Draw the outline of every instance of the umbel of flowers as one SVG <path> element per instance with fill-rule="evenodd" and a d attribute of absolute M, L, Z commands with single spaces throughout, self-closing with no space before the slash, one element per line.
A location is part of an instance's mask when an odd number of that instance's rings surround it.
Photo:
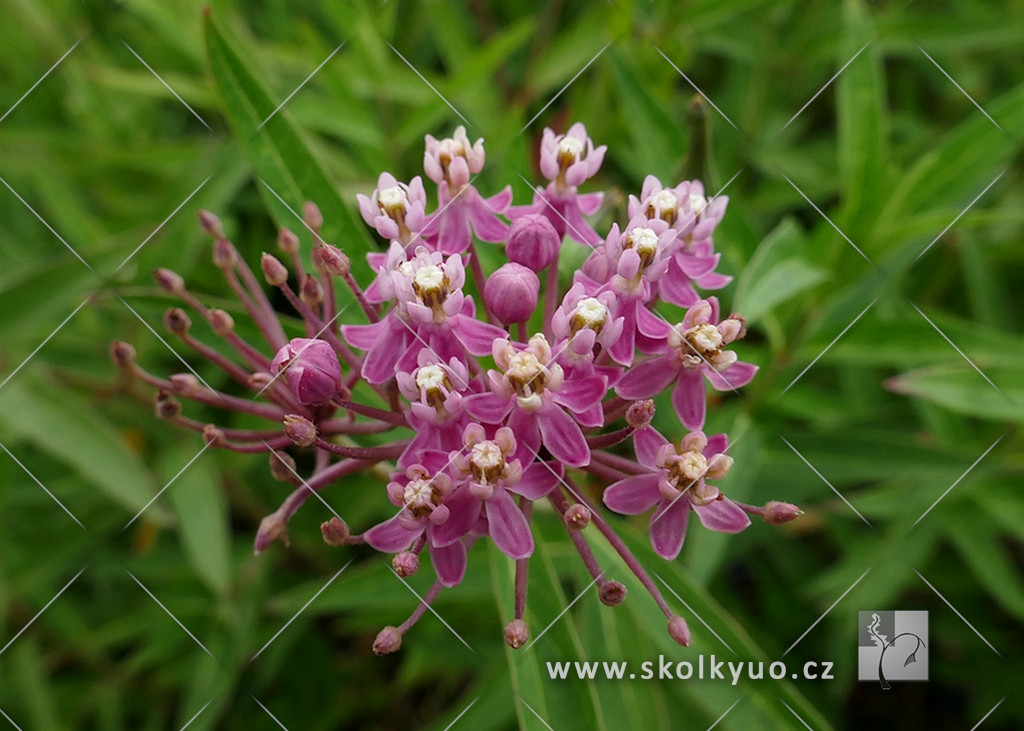
<path fill-rule="evenodd" d="M 648 175 L 638 196 L 629 196 L 628 218 L 600 236 L 586 220 L 601 206 L 603 193 L 579 191 L 600 168 L 606 148 L 595 146 L 579 122 L 563 134 L 543 131 L 539 170 L 547 181 L 526 205 L 512 206 L 511 187 L 487 198 L 473 184 L 486 161 L 482 139 L 472 144 L 461 127 L 447 140 L 427 136 L 423 170 L 436 187 L 437 208 L 428 214 L 427 192 L 419 175 L 406 184 L 383 172 L 373 193 L 357 197 L 362 218 L 382 237 L 385 251 L 367 256 L 377 277 L 371 282 L 356 282 L 344 252 L 320 238 L 323 217 L 312 202 L 303 207 L 304 224 L 313 233 L 312 272 L 305 269 L 295 233 L 280 231 L 279 256 L 262 255 L 262 282 L 225 236 L 217 217 L 201 211 L 199 221 L 214 241 L 214 262 L 267 343 L 259 346 L 242 339 L 226 311 L 209 308 L 169 269 L 156 270 L 155 281 L 210 327 L 237 355 L 236 360 L 193 337 L 185 309 L 168 310 L 167 328 L 199 356 L 210 361 L 253 394 L 249 399 L 217 391 L 190 373 L 159 377 L 140 368 L 130 344 L 112 343 L 115 364 L 155 388 L 158 416 L 200 433 L 211 447 L 268 455 L 273 476 L 295 487 L 277 510 L 263 519 L 254 541 L 257 553 L 285 535 L 286 525 L 304 501 L 348 475 L 384 466 L 391 478 L 374 492 L 374 478 L 360 479 L 357 497 L 346 485 L 346 500 L 390 500 L 393 517 L 355 533 L 336 515 L 321 526 L 330 545 L 365 544 L 393 556 L 393 570 L 401 576 L 415 575 L 425 554 L 437 581 L 405 623 L 382 630 L 373 647 L 378 654 L 391 653 L 441 590 L 462 582 L 469 551 L 484 538 L 515 562 L 514 619 L 505 630 L 505 640 L 518 649 L 530 638 L 524 618 L 529 559 L 536 549 L 530 525 L 538 501 L 554 508 L 607 606 L 624 600 L 625 586 L 605 576 L 588 544 L 594 538 L 608 540 L 666 615 L 669 635 L 685 647 L 691 640 L 685 620 L 674 613 L 596 502 L 621 515 L 649 514 L 650 541 L 658 555 L 671 561 L 679 555 L 692 514 L 707 529 L 733 534 L 747 528 L 752 514 L 778 525 L 800 514 L 795 506 L 777 501 L 754 507 L 728 499 L 715 485 L 732 467 L 727 435 L 704 433 L 708 388 L 733 392 L 752 380 L 757 368 L 740 360 L 733 346 L 747 331 L 740 314 L 722 315 L 717 299 L 702 292 L 723 287 L 731 278 L 720 274 L 712 237 L 728 205 L 726 196 L 709 197 L 696 179 L 668 186 Z M 266 429 L 234 429 L 196 421 L 182 412 L 182 399 L 266 419 Z M 592 250 L 566 292 L 558 291 L 558 255 L 567 237 Z M 288 336 L 263 284 L 277 289 L 304 324 L 303 337 Z M 664 435 L 651 426 L 655 397 L 668 390 L 679 425 Z M 502 245 L 508 262 L 486 275 L 477 252 L 478 241 Z M 661 300 L 687 309 L 681 321 L 667 321 L 654 307 Z M 310 474 L 299 474 L 293 454 L 312 453 Z M 337 294 L 344 288 L 357 305 L 341 308 Z"/>

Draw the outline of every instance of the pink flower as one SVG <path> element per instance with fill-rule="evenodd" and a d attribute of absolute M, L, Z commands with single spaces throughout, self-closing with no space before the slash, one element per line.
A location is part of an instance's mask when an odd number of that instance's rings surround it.
<path fill-rule="evenodd" d="M 507 427 L 498 428 L 492 439 L 487 439 L 484 427 L 479 424 L 472 423 L 466 426 L 463 436 L 464 449 L 451 454 L 451 460 L 456 470 L 463 475 L 471 495 L 483 503 L 488 533 L 499 549 L 513 559 L 525 558 L 533 554 L 534 543 L 527 519 L 511 494 L 518 494 L 527 500 L 536 500 L 545 496 L 557 485 L 561 474 L 561 466 L 534 462 L 524 470 L 519 459 L 511 458 L 517 452 L 517 443 L 512 430 Z"/>
<path fill-rule="evenodd" d="M 633 433 L 634 445 L 638 461 L 647 471 L 616 482 L 605 490 L 603 500 L 606 506 L 617 512 L 630 515 L 640 514 L 658 505 L 650 520 L 650 537 L 653 548 L 661 557 L 671 560 L 677 558 L 683 543 L 690 512 L 696 512 L 698 518 L 707 528 L 726 533 L 738 533 L 750 525 L 750 519 L 740 507 L 728 499 L 706 481 L 723 477 L 731 467 L 732 459 L 727 455 L 728 441 L 725 434 L 714 435 L 710 439 L 701 431 L 694 431 L 684 437 L 677 448 L 650 426 Z"/>
<path fill-rule="evenodd" d="M 334 350 L 327 342 L 318 339 L 294 338 L 277 352 L 271 364 L 274 375 L 284 371 L 298 401 L 303 404 L 309 405 L 326 403 L 333 399 L 341 387 L 341 370 L 338 358 Z"/>
<path fill-rule="evenodd" d="M 370 198 L 361 194 L 357 195 L 360 212 L 365 222 L 376 229 L 379 235 L 388 240 L 397 240 L 404 246 L 409 245 L 423 228 L 425 221 L 426 194 L 420 177 L 416 177 L 408 184 L 400 183 L 390 174 L 386 172 L 380 175 L 377 187 Z"/>
<path fill-rule="evenodd" d="M 593 297 L 586 293 L 583 283 L 577 282 L 568 291 L 552 317 L 552 331 L 559 343 L 556 350 L 565 361 L 573 366 L 588 365 L 593 362 L 595 348 L 599 346 L 607 350 L 617 342 L 623 332 L 623 317 L 612 317 L 612 312 L 616 305 L 615 293 L 607 290 Z"/>
<path fill-rule="evenodd" d="M 400 468 L 419 459 L 419 452 L 424 449 L 447 451 L 457 448 L 464 428 L 468 420 L 463 407 L 464 400 L 469 391 L 470 383 L 467 366 L 455 357 L 443 364 L 429 349 L 423 348 L 417 356 L 418 367 L 411 372 L 400 372 L 395 375 L 401 394 L 410 401 L 410 411 L 407 417 L 416 434 L 399 461 Z"/>
<path fill-rule="evenodd" d="M 507 325 L 527 322 L 537 306 L 540 288 L 540 280 L 535 272 L 520 264 L 510 262 L 503 265 L 486 280 L 484 287 L 484 298 L 490 312 L 501 322 Z"/>
<path fill-rule="evenodd" d="M 662 347 L 663 353 L 631 368 L 616 385 L 616 391 L 621 398 L 639 399 L 652 397 L 666 388 L 675 380 L 672 400 L 677 414 L 684 425 L 690 430 L 703 428 L 706 411 L 706 396 L 704 377 L 720 392 L 735 389 L 748 384 L 757 371 L 757 366 L 738 361 L 735 352 L 723 348 L 745 334 L 745 324 L 737 314 L 719 322 L 719 309 L 717 297 L 700 301 L 688 310 L 682 322 L 671 329 Z"/>

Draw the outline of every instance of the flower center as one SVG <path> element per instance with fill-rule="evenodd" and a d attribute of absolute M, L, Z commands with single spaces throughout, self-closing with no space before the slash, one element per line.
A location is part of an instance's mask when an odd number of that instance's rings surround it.
<path fill-rule="evenodd" d="M 493 484 L 501 477 L 506 465 L 505 457 L 499 445 L 494 441 L 482 441 L 472 446 L 469 461 L 470 472 L 475 480 L 482 483 Z"/>
<path fill-rule="evenodd" d="M 651 196 L 645 213 L 648 219 L 653 219 L 660 218 L 666 221 L 670 226 L 674 224 L 678 215 L 678 201 L 674 192 L 664 188 L 663 190 Z"/>
<path fill-rule="evenodd" d="M 689 210 L 699 218 L 704 209 L 707 207 L 708 203 L 707 199 L 700 195 L 695 193 L 691 193 L 688 198 L 687 202 Z"/>
<path fill-rule="evenodd" d="M 442 497 L 441 490 L 431 480 L 424 478 L 415 478 L 406 485 L 403 492 L 403 500 L 407 509 L 415 518 L 422 518 L 428 515 L 442 503 Z"/>
<path fill-rule="evenodd" d="M 413 289 L 423 304 L 433 309 L 440 307 L 448 296 L 449 279 L 442 268 L 432 264 L 428 264 L 417 269 L 413 278 Z"/>
<path fill-rule="evenodd" d="M 584 150 L 584 142 L 574 137 L 567 137 L 560 140 L 557 146 L 557 157 L 561 170 L 564 172 L 569 166 L 578 161 L 581 154 Z"/>
<path fill-rule="evenodd" d="M 653 261 L 658 251 L 658 236 L 651 228 L 641 227 L 632 230 L 623 245 L 623 249 L 635 249 L 640 257 L 641 261 L 641 270 L 646 269 Z"/>
<path fill-rule="evenodd" d="M 444 369 L 438 365 L 421 366 L 417 371 L 415 381 L 417 386 L 424 395 L 426 402 L 436 409 L 443 406 L 445 398 L 445 392 L 451 390 L 451 384 Z"/>
<path fill-rule="evenodd" d="M 570 327 L 573 335 L 584 329 L 590 329 L 599 334 L 607 319 L 608 313 L 607 307 L 597 299 L 592 297 L 587 297 L 579 302 L 570 321 Z"/>
<path fill-rule="evenodd" d="M 544 368 L 535 354 L 524 350 L 513 355 L 509 359 L 509 366 L 506 372 L 509 382 L 520 396 L 528 397 L 544 390 L 545 378 Z"/>
<path fill-rule="evenodd" d="M 378 205 L 387 215 L 392 216 L 397 212 L 403 211 L 405 207 L 405 195 L 401 188 L 397 186 L 393 186 L 379 191 L 378 196 Z"/>

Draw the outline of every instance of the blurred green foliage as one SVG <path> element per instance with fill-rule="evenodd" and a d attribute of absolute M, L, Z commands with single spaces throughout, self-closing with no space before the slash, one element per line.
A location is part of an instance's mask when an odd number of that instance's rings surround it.
<path fill-rule="evenodd" d="M 1024 726 L 1024 697 L 1011 692 L 1024 671 L 1022 435 L 1024 376 L 1021 132 L 1024 128 L 1024 6 L 1018 1 L 925 3 L 663 2 L 557 0 L 535 10 L 514 2 L 215 3 L 210 15 L 194 0 L 63 3 L 10 1 L 0 34 L 5 62 L 0 97 L 0 445 L 0 709 L 23 729 L 177 729 L 274 727 L 267 710 L 289 728 L 446 728 L 472 703 L 455 728 L 706 728 L 732 707 L 717 728 L 803 728 L 795 712 L 813 728 L 970 728 L 1004 698 L 983 728 Z M 401 622 L 419 601 L 372 551 L 324 546 L 317 525 L 331 513 L 311 500 L 289 526 L 290 546 L 251 556 L 256 525 L 285 496 L 261 458 L 205 451 L 198 435 L 182 434 L 151 417 L 151 393 L 119 379 L 106 354 L 111 338 L 133 342 L 147 368 L 165 375 L 185 368 L 157 336 L 167 299 L 150 281 L 152 268 L 172 267 L 250 330 L 213 267 L 194 214 L 199 207 L 218 212 L 243 256 L 253 264 L 307 197 L 328 213 L 329 237 L 357 256 L 373 243 L 354 211 L 355 192 L 370 192 L 382 170 L 406 180 L 421 171 L 423 134 L 446 135 L 459 123 L 486 139 L 489 162 L 477 186 L 489 193 L 511 181 L 519 203 L 529 197 L 540 130 L 579 121 L 610 151 L 593 189 L 610 190 L 597 229 L 619 220 L 648 173 L 672 184 L 697 163 L 709 187 L 732 198 L 715 240 L 736 282 L 718 295 L 750 320 L 740 356 L 762 366 L 757 380 L 713 409 L 708 428 L 738 440 L 726 493 L 753 504 L 776 498 L 802 504 L 808 514 L 783 530 L 760 524 L 735 537 L 692 529 L 680 559 L 669 566 L 649 554 L 643 521 L 615 520 L 695 631 L 693 648 L 672 645 L 654 605 L 599 539 L 591 540 L 607 569 L 631 589 L 625 606 L 608 610 L 590 590 L 528 652 L 506 650 L 500 632 L 511 611 L 511 569 L 503 555 L 478 547 L 463 585 L 442 594 L 434 608 L 473 651 L 428 613 L 395 656 L 375 658 L 369 647 L 379 627 Z M 786 659 L 835 661 L 835 682 L 549 681 L 546 660 L 685 659 L 702 652 L 777 659 L 829 608 Z M 931 611 L 931 681 L 883 691 L 856 680 L 857 611 L 924 608 Z M 528 619 L 536 637 L 590 581 L 556 522 L 541 510 Z M 361 476 L 324 493 L 327 501 L 358 529 L 389 514 L 379 481 Z M 707 162 L 692 154 L 688 116 L 696 87 L 706 94 Z M 196 644 L 141 587 L 152 593 L 209 651 Z M 265 644 L 333 577 L 329 585 L 273 642 Z M 421 596 L 430 584 L 426 570 L 408 583 Z M 657 424 L 676 435 L 669 408 L 661 408 Z M 563 265 L 581 261 L 585 251 L 569 244 Z M 195 419 L 223 422 L 224 414 L 197 408 Z M 224 378 L 190 358 L 204 376 L 224 386 Z M 122 528 L 173 478 L 168 488 L 126 529 Z"/>

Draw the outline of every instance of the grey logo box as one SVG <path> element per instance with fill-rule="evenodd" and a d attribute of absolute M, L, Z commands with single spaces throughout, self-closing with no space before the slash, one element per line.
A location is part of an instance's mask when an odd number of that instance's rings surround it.
<path fill-rule="evenodd" d="M 877 681 L 887 690 L 892 682 L 928 681 L 929 676 L 929 660 L 928 611 L 859 611 L 858 616 L 858 681 Z"/>

